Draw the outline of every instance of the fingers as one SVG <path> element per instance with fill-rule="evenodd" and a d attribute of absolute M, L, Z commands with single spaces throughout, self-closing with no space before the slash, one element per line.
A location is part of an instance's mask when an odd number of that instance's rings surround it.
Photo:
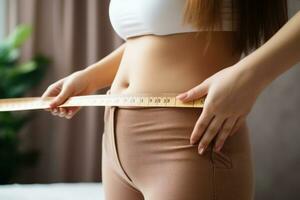
<path fill-rule="evenodd" d="M 60 82 L 62 81 L 57 81 L 59 82 L 56 82 L 50 85 L 43 94 L 42 93 L 41 99 L 46 99 L 46 97 L 52 97 L 58 95 L 61 89 Z M 54 111 L 50 108 L 45 108 L 47 109 L 43 109 L 46 111 Z"/>
<path fill-rule="evenodd" d="M 225 119 L 222 117 L 215 116 L 211 123 L 210 123 L 203 136 L 199 144 L 198 149 L 199 153 L 202 154 L 211 142 L 215 136 L 216 136 L 220 129 Z"/>
<path fill-rule="evenodd" d="M 50 85 L 42 95 L 41 98 L 43 99 L 50 96 L 56 96 L 60 91 L 60 87 L 59 87 L 61 83 L 61 81 L 57 81 L 59 82 L 56 82 Z"/>
<path fill-rule="evenodd" d="M 56 107 L 58 108 L 53 108 L 51 111 L 52 114 L 56 116 L 63 117 L 68 118 L 66 119 L 71 119 L 80 109 L 80 107 L 70 107 L 66 108 L 60 107 Z"/>
<path fill-rule="evenodd" d="M 63 87 L 62 91 L 59 85 L 61 83 L 57 82 L 48 87 L 46 91 L 43 94 L 41 98 L 44 99 L 47 97 L 52 96 L 56 96 L 53 101 L 49 103 L 50 108 L 43 109 L 46 111 L 50 111 L 53 115 L 56 115 L 60 117 L 65 117 L 68 119 L 72 118 L 75 113 L 79 110 L 79 107 L 56 107 L 58 106 L 64 102 L 70 95 L 69 89 L 67 89 L 67 86 L 63 86 Z"/>
<path fill-rule="evenodd" d="M 69 107 L 69 109 L 68 113 L 66 117 L 67 119 L 71 119 L 81 108 L 82 107 Z"/>
<path fill-rule="evenodd" d="M 41 97 L 43 99 L 47 98 L 45 97 L 55 96 L 60 92 L 56 90 L 58 89 L 49 87 L 48 88 Z M 45 108 L 47 109 L 43 109 L 46 111 L 51 111 L 51 108 Z"/>
<path fill-rule="evenodd" d="M 190 139 L 190 143 L 193 144 L 197 143 L 199 141 L 203 134 L 206 129 L 213 118 L 215 116 L 212 113 L 207 111 L 208 110 L 204 108 L 204 109 L 197 121 L 192 132 Z"/>
<path fill-rule="evenodd" d="M 41 98 L 44 99 L 47 97 L 57 96 L 49 103 L 50 108 L 43 109 L 46 111 L 50 111 L 53 115 L 56 115 L 60 117 L 65 117 L 68 119 L 72 118 L 75 114 L 79 111 L 80 107 L 57 107 L 62 104 L 71 96 L 72 90 L 68 84 L 62 84 L 64 79 L 62 79 L 50 85 L 47 89 L 42 95 Z"/>
<path fill-rule="evenodd" d="M 49 106 L 52 107 L 50 108 L 56 107 L 63 103 L 67 98 L 69 98 L 70 95 L 71 97 L 71 93 L 67 86 L 64 86 L 58 96 L 56 96 L 54 100 L 52 102 L 51 101 Z"/>
<path fill-rule="evenodd" d="M 205 81 L 186 92 L 180 94 L 175 97 L 184 102 L 192 101 L 193 100 L 198 99 L 206 95 L 208 91 L 208 82 L 206 79 Z"/>
<path fill-rule="evenodd" d="M 224 123 L 216 139 L 216 140 L 214 148 L 216 152 L 217 151 L 219 152 L 223 146 L 225 141 L 231 132 L 234 126 L 236 121 L 237 121 L 237 118 L 230 117 L 232 118 L 227 118 Z"/>
<path fill-rule="evenodd" d="M 44 99 L 47 97 L 56 96 L 60 91 L 59 89 L 53 86 L 49 86 L 46 91 L 42 94 L 41 98 Z"/>
<path fill-rule="evenodd" d="M 230 134 L 228 135 L 231 136 L 235 133 L 236 133 L 236 132 L 240 127 L 245 120 L 246 120 L 246 116 L 242 116 L 238 118 Z"/>

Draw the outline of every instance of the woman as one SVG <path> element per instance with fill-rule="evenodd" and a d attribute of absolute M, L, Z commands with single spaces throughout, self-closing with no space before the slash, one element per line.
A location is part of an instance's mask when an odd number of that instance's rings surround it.
<path fill-rule="evenodd" d="M 105 125 L 102 150 L 102 175 L 106 200 L 126 199 L 131 200 L 198 200 L 202 199 L 245 200 L 254 199 L 253 168 L 246 116 L 250 111 L 257 97 L 268 84 L 287 69 L 299 61 L 300 27 L 300 12 L 279 31 L 287 20 L 286 0 L 274 0 L 269 5 L 267 1 L 239 0 L 225 0 L 221 1 L 205 0 L 153 0 L 135 1 L 111 0 L 109 9 L 110 19 L 115 30 L 126 42 L 113 52 L 95 64 L 62 79 L 49 86 L 42 96 L 57 96 L 50 105 L 52 114 L 70 118 L 81 108 L 56 108 L 71 96 L 91 94 L 97 90 L 111 86 L 106 94 L 148 94 L 153 95 L 176 94 L 179 100 L 186 102 L 206 96 L 204 108 L 130 107 L 106 106 L 104 115 Z M 246 53 L 246 57 L 240 60 L 242 53 Z M 249 55 L 254 48 L 258 49 Z M 263 43 L 268 40 L 265 44 L 258 48 Z"/>

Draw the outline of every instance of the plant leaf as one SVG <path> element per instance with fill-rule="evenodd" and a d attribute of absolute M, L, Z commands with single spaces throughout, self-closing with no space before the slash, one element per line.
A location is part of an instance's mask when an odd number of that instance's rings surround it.
<path fill-rule="evenodd" d="M 32 30 L 31 26 L 27 25 L 21 25 L 17 26 L 13 33 L 8 37 L 6 42 L 7 42 L 10 47 L 14 48 L 18 48 L 28 39 L 32 32 Z"/>

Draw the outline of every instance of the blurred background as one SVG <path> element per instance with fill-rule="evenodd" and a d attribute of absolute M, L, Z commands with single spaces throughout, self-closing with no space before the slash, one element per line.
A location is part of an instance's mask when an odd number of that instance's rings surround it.
<path fill-rule="evenodd" d="M 114 33 L 108 18 L 108 10 L 109 0 L 90 0 L 86 1 L 66 0 L 0 0 L 0 98 L 31 96 L 40 96 L 50 84 L 101 59 L 124 42 Z M 92 182 L 101 182 L 101 139 L 103 131 L 103 107 L 88 107 L 83 109 L 70 120 L 53 116 L 49 113 L 41 110 L 13 113 L 0 113 L 0 184 L 59 183 Z M 248 118 L 255 163 L 256 183 L 256 199 L 300 199 L 300 116 L 300 89 L 300 67 L 296 66 L 276 79 L 260 96 Z M 289 16 L 293 16 L 300 8 L 300 0 L 289 0 Z M 105 93 L 108 87 L 96 92 L 100 94 Z"/>

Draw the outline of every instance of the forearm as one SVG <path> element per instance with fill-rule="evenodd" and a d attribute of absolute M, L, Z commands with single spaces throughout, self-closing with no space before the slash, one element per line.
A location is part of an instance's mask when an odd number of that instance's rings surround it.
<path fill-rule="evenodd" d="M 258 87 L 263 88 L 267 86 L 271 82 L 287 70 L 300 61 L 300 12 L 299 12 L 289 20 L 276 34 L 263 45 L 251 54 L 246 57 L 239 62 L 239 66 L 241 66 L 256 82 Z"/>
<path fill-rule="evenodd" d="M 122 45 L 102 59 L 96 63 L 93 64 L 89 66 L 83 70 L 89 78 L 91 83 L 90 87 L 93 91 L 110 86 L 111 85 L 118 70 L 123 54 L 124 50 L 126 46 L 126 43 L 123 43 Z"/>

